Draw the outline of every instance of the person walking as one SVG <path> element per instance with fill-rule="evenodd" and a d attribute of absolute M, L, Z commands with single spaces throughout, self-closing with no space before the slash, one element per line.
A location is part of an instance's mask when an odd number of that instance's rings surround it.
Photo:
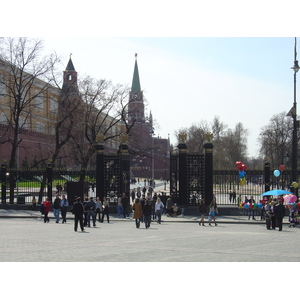
<path fill-rule="evenodd" d="M 204 225 L 205 227 L 204 223 L 204 220 L 206 212 L 206 208 L 205 201 L 204 199 L 201 199 L 200 204 L 198 209 L 200 213 L 201 218 L 199 222 L 199 227 L 201 223 L 203 227 Z"/>
<path fill-rule="evenodd" d="M 172 208 L 173 204 L 171 196 L 170 195 L 167 199 L 166 204 L 166 213 L 168 217 L 170 217 L 172 213 Z"/>
<path fill-rule="evenodd" d="M 255 201 L 252 195 L 248 201 L 249 206 L 248 213 L 248 219 L 249 221 L 251 216 L 252 216 L 252 220 L 256 220 L 254 216 L 254 207 Z"/>
<path fill-rule="evenodd" d="M 35 196 L 33 196 L 32 201 L 32 210 L 35 210 L 37 201 L 36 200 Z"/>
<path fill-rule="evenodd" d="M 158 220 L 157 221 L 158 224 L 161 224 L 161 218 L 164 207 L 164 205 L 161 200 L 160 197 L 158 197 L 156 202 L 155 205 L 155 213 L 157 217 Z"/>
<path fill-rule="evenodd" d="M 60 199 L 58 194 L 56 194 L 56 197 L 53 203 L 53 211 L 56 221 L 56 223 L 59 223 L 60 217 L 60 205 L 61 199 Z"/>
<path fill-rule="evenodd" d="M 106 197 L 104 197 L 103 200 L 103 205 L 102 220 L 102 224 L 104 220 L 104 215 L 106 215 L 108 224 L 109 222 L 109 202 L 108 202 Z"/>
<path fill-rule="evenodd" d="M 65 193 L 64 195 L 63 193 L 62 198 L 60 202 L 60 207 L 61 215 L 63 220 L 62 223 L 66 223 L 66 220 L 67 208 L 69 205 L 68 201 L 65 196 Z"/>
<path fill-rule="evenodd" d="M 279 198 L 278 203 L 275 207 L 275 216 L 278 228 L 279 228 L 279 231 L 282 231 L 283 219 L 285 215 L 285 208 L 283 204 L 282 205 L 282 200 L 280 199 Z"/>
<path fill-rule="evenodd" d="M 152 208 L 150 204 L 149 205 L 149 201 L 150 200 L 146 199 L 146 202 L 143 208 L 143 213 L 144 217 L 145 227 L 146 229 L 150 227 L 151 220 Z"/>
<path fill-rule="evenodd" d="M 75 200 L 72 211 L 74 215 L 74 230 L 76 233 L 78 226 L 78 222 L 80 225 L 81 230 L 83 233 L 84 229 L 83 219 L 84 217 L 84 211 L 85 211 L 82 203 L 80 197 L 77 197 Z"/>
<path fill-rule="evenodd" d="M 47 196 L 44 202 L 43 201 L 44 209 L 44 223 L 47 223 L 45 222 L 49 223 L 50 220 L 49 219 L 48 214 L 50 210 L 51 202 L 50 204 L 50 200 Z"/>
<path fill-rule="evenodd" d="M 118 216 L 121 216 L 123 213 L 122 200 L 121 202 L 122 198 L 120 194 L 117 201 L 117 212 Z"/>
<path fill-rule="evenodd" d="M 141 219 L 143 214 L 142 206 L 140 202 L 139 198 L 136 198 L 132 208 L 134 212 L 133 215 L 134 220 L 135 218 L 136 228 L 137 228 L 141 227 L 140 226 Z"/>
<path fill-rule="evenodd" d="M 96 220 L 95 215 L 96 205 L 94 201 L 93 202 L 93 197 L 90 197 L 90 200 L 86 203 L 87 219 L 87 226 L 90 227 L 90 219 L 92 216 L 93 225 L 95 228 L 96 224 Z"/>
<path fill-rule="evenodd" d="M 127 208 L 129 204 L 129 202 L 128 198 L 125 193 L 123 193 L 121 201 L 123 210 L 123 215 L 125 219 L 127 215 L 128 218 L 129 216 L 129 214 Z"/>
<path fill-rule="evenodd" d="M 211 220 L 213 220 L 215 224 L 215 226 L 217 226 L 216 219 L 216 215 L 218 212 L 217 203 L 216 205 L 216 201 L 214 198 L 210 204 L 209 209 L 210 207 L 209 216 L 210 216 L 209 220 L 209 224 L 211 227 Z"/>
<path fill-rule="evenodd" d="M 98 220 L 100 223 L 102 218 L 101 217 L 103 211 L 102 202 L 100 201 L 100 197 L 97 197 L 96 200 L 96 207 L 95 216 L 96 220 L 98 215 Z"/>
<path fill-rule="evenodd" d="M 84 202 L 83 200 L 84 214 L 84 227 L 88 226 L 87 225 L 87 221 L 88 213 L 86 206 L 89 201 L 88 197 L 85 197 Z"/>

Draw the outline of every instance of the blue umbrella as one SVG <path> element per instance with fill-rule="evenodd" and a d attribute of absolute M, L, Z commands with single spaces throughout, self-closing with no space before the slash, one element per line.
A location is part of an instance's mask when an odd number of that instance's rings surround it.
<path fill-rule="evenodd" d="M 261 196 L 272 196 L 270 195 L 277 196 L 287 194 L 293 194 L 292 192 L 284 190 L 271 190 L 269 191 L 268 191 L 260 195 Z"/>

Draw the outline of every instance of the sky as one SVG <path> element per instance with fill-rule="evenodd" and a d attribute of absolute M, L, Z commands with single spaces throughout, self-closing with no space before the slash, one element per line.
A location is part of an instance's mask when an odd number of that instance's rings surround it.
<path fill-rule="evenodd" d="M 131 86 L 136 52 L 137 56 L 141 87 L 147 100 L 146 115 L 151 111 L 157 126 L 155 130 L 156 135 L 165 138 L 170 137 L 172 143 L 176 143 L 175 131 L 203 121 L 211 123 L 216 116 L 232 130 L 239 121 L 243 124 L 244 128 L 249 130 L 248 141 L 248 156 L 253 157 L 258 155 L 259 145 L 257 139 L 262 127 L 268 124 L 270 118 L 276 114 L 289 111 L 293 104 L 293 72 L 291 68 L 294 62 L 294 37 L 136 37 L 44 37 L 46 52 L 54 51 L 61 57 L 62 69 L 66 67 L 71 52 L 72 60 L 79 77 L 89 75 L 95 78 L 105 78 L 113 82 Z"/>
<path fill-rule="evenodd" d="M 25 5 L 21 0 L 17 10 L 15 3 L 5 3 L 4 9 L 14 11 L 14 23 L 9 14 L 3 14 L 0 24 L 11 24 L 0 28 L 5 28 L 2 36 L 18 36 L 41 37 L 45 42 L 45 53 L 55 51 L 61 58 L 61 70 L 65 69 L 70 55 L 80 78 L 88 75 L 98 79 L 108 78 L 115 84 L 123 84 L 131 86 L 135 56 L 137 52 L 141 87 L 147 100 L 146 115 L 151 111 L 157 125 L 155 129 L 156 136 L 166 138 L 170 136 L 171 143 L 176 143 L 174 132 L 202 121 L 212 122 L 215 116 L 232 130 L 239 121 L 248 131 L 248 156 L 253 157 L 258 155 L 259 145 L 257 139 L 262 127 L 268 124 L 270 118 L 276 114 L 289 111 L 293 104 L 293 72 L 291 68 L 294 62 L 294 36 L 299 35 L 297 18 L 290 17 L 297 2 L 293 0 L 286 0 L 284 5 L 267 0 L 251 2 L 231 0 L 226 1 L 216 0 L 204 4 L 200 1 L 187 0 L 183 3 L 178 1 L 149 1 L 126 0 L 96 1 L 88 0 L 84 2 L 60 1 L 54 0 L 42 14 L 37 13 L 39 5 L 36 0 L 28 0 Z"/>

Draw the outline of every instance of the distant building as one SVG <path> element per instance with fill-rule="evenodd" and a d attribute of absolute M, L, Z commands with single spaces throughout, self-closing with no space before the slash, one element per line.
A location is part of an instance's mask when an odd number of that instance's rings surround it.
<path fill-rule="evenodd" d="M 70 57 L 65 71 L 63 73 L 63 84 L 61 89 L 50 85 L 39 79 L 35 78 L 29 89 L 21 96 L 21 102 L 28 100 L 30 102 L 20 115 L 18 119 L 19 124 L 19 130 L 17 136 L 19 142 L 16 153 L 16 167 L 32 166 L 36 162 L 42 161 L 45 163 L 50 160 L 55 149 L 55 130 L 58 120 L 64 120 L 64 116 L 68 115 L 76 103 L 80 103 L 73 112 L 75 120 L 79 120 L 77 130 L 82 130 L 81 122 L 82 120 L 82 111 L 85 105 L 80 97 L 77 82 L 77 73 Z M 16 97 L 11 94 L 14 88 L 14 76 L 8 63 L 2 62 L 0 64 L 0 161 L 9 163 L 12 149 L 11 142 L 15 135 L 14 129 L 16 128 L 13 116 Z M 72 168 L 75 164 L 71 154 L 73 150 L 71 145 L 66 144 L 60 151 L 58 163 L 68 167 Z M 118 147 L 118 141 L 111 139 L 105 145 L 108 151 L 117 151 Z M 123 128 L 123 124 L 117 124 L 110 130 L 114 132 L 122 132 Z M 67 129 L 68 121 L 65 121 L 64 128 Z M 78 134 L 78 138 L 83 138 L 83 134 Z M 109 122 L 109 116 L 106 121 Z"/>
<path fill-rule="evenodd" d="M 128 110 L 128 118 L 129 126 L 133 126 L 129 135 L 129 147 L 131 154 L 131 173 L 132 179 L 142 178 L 155 179 L 169 179 L 169 168 L 170 146 L 169 139 L 157 137 L 155 135 L 152 113 L 150 111 L 149 116 L 145 116 L 144 94 L 141 88 L 138 68 L 137 59 L 137 55 L 135 55 L 135 61 L 134 70 L 131 89 L 129 97 Z"/>

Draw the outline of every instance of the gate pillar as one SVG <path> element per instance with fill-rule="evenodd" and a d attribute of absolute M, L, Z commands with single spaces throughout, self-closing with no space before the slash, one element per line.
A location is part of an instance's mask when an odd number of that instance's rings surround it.
<path fill-rule="evenodd" d="M 125 134 L 121 134 L 120 139 L 121 143 L 119 147 L 120 163 L 120 180 L 121 194 L 125 193 L 126 197 L 130 200 L 130 161 L 129 148 L 127 144 L 128 136 Z"/>
<path fill-rule="evenodd" d="M 270 163 L 269 161 L 265 161 L 264 166 L 264 170 L 265 191 L 266 192 L 270 190 Z"/>
<path fill-rule="evenodd" d="M 49 162 L 47 165 L 46 171 L 47 177 L 47 196 L 49 199 L 50 203 L 52 203 L 52 184 L 53 178 L 52 173 L 53 171 L 52 166 L 52 162 Z"/>
<path fill-rule="evenodd" d="M 4 162 L 1 167 L 1 198 L 2 204 L 6 204 L 6 183 L 7 179 L 6 181 L 7 166 Z"/>
<path fill-rule="evenodd" d="M 104 173 L 104 145 L 103 147 L 104 136 L 102 135 L 98 135 L 95 147 L 96 151 L 96 197 L 99 197 L 101 201 L 103 201 L 104 193 L 105 182 Z"/>
<path fill-rule="evenodd" d="M 204 163 L 204 193 L 205 205 L 209 205 L 213 199 L 213 147 L 214 147 L 212 143 L 205 143 L 204 146 L 204 152 L 205 156 Z"/>
<path fill-rule="evenodd" d="M 187 204 L 187 177 L 187 146 L 185 143 L 181 143 L 177 146 L 179 150 L 179 164 L 178 162 L 179 170 L 179 199 L 176 199 L 177 205 L 180 206 L 186 206 Z"/>

